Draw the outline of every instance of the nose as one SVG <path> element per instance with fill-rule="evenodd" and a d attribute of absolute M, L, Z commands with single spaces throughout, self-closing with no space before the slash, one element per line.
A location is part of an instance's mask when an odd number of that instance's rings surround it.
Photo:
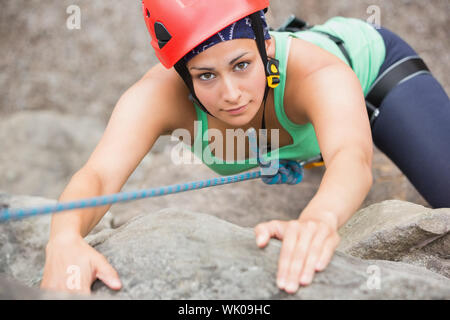
<path fill-rule="evenodd" d="M 240 103 L 242 93 L 240 89 L 239 88 L 239 84 L 231 77 L 223 77 L 222 88 L 223 86 L 223 97 L 224 101 L 232 105 L 236 105 Z"/>

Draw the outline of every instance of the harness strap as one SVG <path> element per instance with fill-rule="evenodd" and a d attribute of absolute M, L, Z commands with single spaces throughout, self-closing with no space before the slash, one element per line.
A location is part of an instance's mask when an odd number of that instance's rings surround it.
<path fill-rule="evenodd" d="M 353 63 L 351 58 L 346 48 L 345 49 L 345 44 L 343 40 L 335 36 L 330 34 L 323 31 L 315 30 L 309 30 L 314 32 L 323 34 L 327 36 L 333 41 L 334 41 L 341 51 L 348 62 L 351 68 L 353 69 Z"/>
<path fill-rule="evenodd" d="M 396 63 L 389 68 L 380 76 L 378 78 L 369 91 L 366 97 L 366 103 L 370 119 L 371 121 L 371 126 L 380 113 L 379 108 L 384 99 L 392 89 L 401 83 L 406 81 L 417 75 L 424 73 L 430 73 L 429 69 L 423 60 L 417 56 L 412 56 L 401 60 Z"/>
<path fill-rule="evenodd" d="M 295 33 L 295 32 L 307 30 L 323 34 L 332 40 L 339 48 L 348 62 L 353 70 L 353 65 L 352 60 L 347 50 L 346 50 L 344 41 L 338 37 L 323 31 L 315 30 L 309 30 L 314 27 L 314 25 L 310 25 L 305 21 L 298 18 L 292 14 L 287 20 L 281 27 L 277 29 L 277 31 L 286 32 L 284 31 Z"/>

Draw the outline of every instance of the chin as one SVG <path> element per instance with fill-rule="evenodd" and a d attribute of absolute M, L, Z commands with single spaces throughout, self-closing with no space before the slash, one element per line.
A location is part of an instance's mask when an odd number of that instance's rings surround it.
<path fill-rule="evenodd" d="M 251 121 L 252 117 L 246 116 L 242 116 L 240 117 L 228 117 L 225 119 L 222 120 L 231 126 L 236 127 L 242 127 L 247 125 Z"/>
<path fill-rule="evenodd" d="M 253 120 L 256 115 L 258 110 L 247 109 L 244 113 L 243 113 L 238 116 L 233 116 L 231 115 L 223 118 L 223 121 L 227 123 L 231 126 L 238 127 L 243 127 L 248 125 Z"/>

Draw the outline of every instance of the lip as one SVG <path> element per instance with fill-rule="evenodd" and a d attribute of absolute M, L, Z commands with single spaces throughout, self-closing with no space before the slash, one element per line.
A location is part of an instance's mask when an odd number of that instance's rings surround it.
<path fill-rule="evenodd" d="M 249 104 L 247 104 L 243 106 L 235 109 L 225 110 L 227 112 L 231 114 L 238 114 L 244 111 L 248 105 Z"/>

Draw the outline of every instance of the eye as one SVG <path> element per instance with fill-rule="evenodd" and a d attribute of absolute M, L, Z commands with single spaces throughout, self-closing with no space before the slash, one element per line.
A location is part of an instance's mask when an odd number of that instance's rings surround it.
<path fill-rule="evenodd" d="M 212 76 L 215 76 L 211 73 L 203 73 L 205 74 L 201 74 L 198 78 L 204 81 L 212 80 L 214 77 Z"/>
<path fill-rule="evenodd" d="M 241 62 L 237 64 L 236 67 L 239 70 L 245 70 L 247 68 L 250 63 L 246 62 Z"/>

